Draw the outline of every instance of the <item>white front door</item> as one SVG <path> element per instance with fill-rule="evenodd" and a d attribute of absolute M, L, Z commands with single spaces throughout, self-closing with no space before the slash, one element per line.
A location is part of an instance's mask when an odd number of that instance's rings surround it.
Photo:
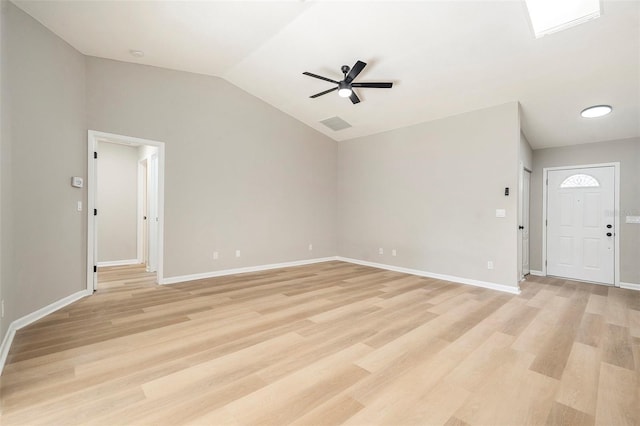
<path fill-rule="evenodd" d="M 531 172 L 523 169 L 522 214 L 522 275 L 524 276 L 530 274 L 530 253 L 529 223 L 529 218 L 530 186 L 530 182 Z"/>
<path fill-rule="evenodd" d="M 614 285 L 615 241 L 615 168 L 611 166 L 579 169 L 553 170 L 548 171 L 547 190 L 547 274 L 579 280 Z"/>

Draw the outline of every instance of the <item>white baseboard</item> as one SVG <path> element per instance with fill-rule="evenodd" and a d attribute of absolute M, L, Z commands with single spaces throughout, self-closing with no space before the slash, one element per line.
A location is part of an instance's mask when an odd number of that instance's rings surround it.
<path fill-rule="evenodd" d="M 13 340 L 15 336 L 16 330 L 13 324 L 10 324 L 0 347 L 0 373 L 1 375 Z"/>
<path fill-rule="evenodd" d="M 470 279 L 459 277 L 440 274 L 424 271 L 378 263 L 337 256 L 337 260 L 367 266 L 398 272 L 425 277 L 432 278 L 480 287 L 515 294 L 520 294 L 520 289 L 516 287 Z"/>
<path fill-rule="evenodd" d="M 542 271 L 534 270 L 530 270 L 530 275 L 537 276 L 546 276 Z"/>
<path fill-rule="evenodd" d="M 319 258 L 304 260 L 280 263 L 246 267 L 237 268 L 187 275 L 164 278 L 160 284 L 166 285 L 171 284 L 202 279 L 252 272 L 258 272 L 267 270 L 306 265 L 317 263 L 338 260 L 338 257 L 326 257 L 324 258 Z"/>
<path fill-rule="evenodd" d="M 141 264 L 140 260 L 136 259 L 124 259 L 126 260 L 106 261 L 100 262 L 96 262 L 96 265 L 99 267 L 122 266 L 140 264 Z"/>
<path fill-rule="evenodd" d="M 621 282 L 620 283 L 620 288 L 633 290 L 640 291 L 640 284 Z"/>
<path fill-rule="evenodd" d="M 91 294 L 91 292 L 87 290 L 83 290 L 75 293 L 48 305 L 36 311 L 15 320 L 11 323 L 3 340 L 0 349 L 0 374 L 1 374 L 9 352 L 10 347 L 15 336 L 16 331 L 78 300 Z"/>

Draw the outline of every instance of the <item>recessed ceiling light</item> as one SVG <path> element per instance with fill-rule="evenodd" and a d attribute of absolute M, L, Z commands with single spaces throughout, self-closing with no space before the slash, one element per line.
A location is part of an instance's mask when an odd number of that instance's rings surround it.
<path fill-rule="evenodd" d="M 601 13 L 600 4 L 600 0 L 526 0 L 527 7 L 536 39 L 580 24 L 592 19 L 600 17 Z"/>
<path fill-rule="evenodd" d="M 145 56 L 144 52 L 140 50 L 136 50 L 132 49 L 128 52 L 133 56 L 137 58 L 140 58 Z"/>
<path fill-rule="evenodd" d="M 585 118 L 595 118 L 604 116 L 612 112 L 612 107 L 608 105 L 595 105 L 585 109 L 581 112 L 581 116 Z"/>

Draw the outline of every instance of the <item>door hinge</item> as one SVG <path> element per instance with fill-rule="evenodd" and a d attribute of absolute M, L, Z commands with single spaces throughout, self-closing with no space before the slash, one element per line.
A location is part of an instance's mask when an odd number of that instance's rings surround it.
<path fill-rule="evenodd" d="M 97 216 L 97 209 L 94 209 L 94 216 Z"/>
<path fill-rule="evenodd" d="M 94 154 L 93 158 L 96 159 L 98 158 L 98 154 L 95 150 L 94 153 Z"/>
<path fill-rule="evenodd" d="M 93 267 L 93 272 L 96 273 L 97 273 L 97 267 L 95 264 Z"/>

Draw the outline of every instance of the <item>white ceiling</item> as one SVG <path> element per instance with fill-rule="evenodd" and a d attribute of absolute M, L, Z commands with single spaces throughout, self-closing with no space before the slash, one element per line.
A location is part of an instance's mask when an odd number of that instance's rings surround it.
<path fill-rule="evenodd" d="M 16 1 L 17 5 L 84 54 L 94 56 L 219 76 L 336 140 L 350 139 L 512 101 L 520 101 L 523 114 L 522 128 L 534 148 L 577 144 L 640 136 L 640 3 L 636 1 L 603 1 L 603 17 L 561 32 L 535 40 L 523 1 L 267 1 Z M 309 95 L 331 88 L 332 84 L 301 75 L 305 70 L 341 81 L 340 65 L 353 65 L 357 59 L 369 63 L 356 81 L 394 81 L 394 89 L 356 89 L 362 103 L 355 105 L 333 93 L 311 100 Z M 588 105 L 612 104 L 615 112 L 604 118 L 585 120 L 578 113 Z M 334 133 L 318 121 L 337 115 L 354 126 Z M 143 50 L 146 56 L 137 59 L 129 54 L 130 49 Z"/>

